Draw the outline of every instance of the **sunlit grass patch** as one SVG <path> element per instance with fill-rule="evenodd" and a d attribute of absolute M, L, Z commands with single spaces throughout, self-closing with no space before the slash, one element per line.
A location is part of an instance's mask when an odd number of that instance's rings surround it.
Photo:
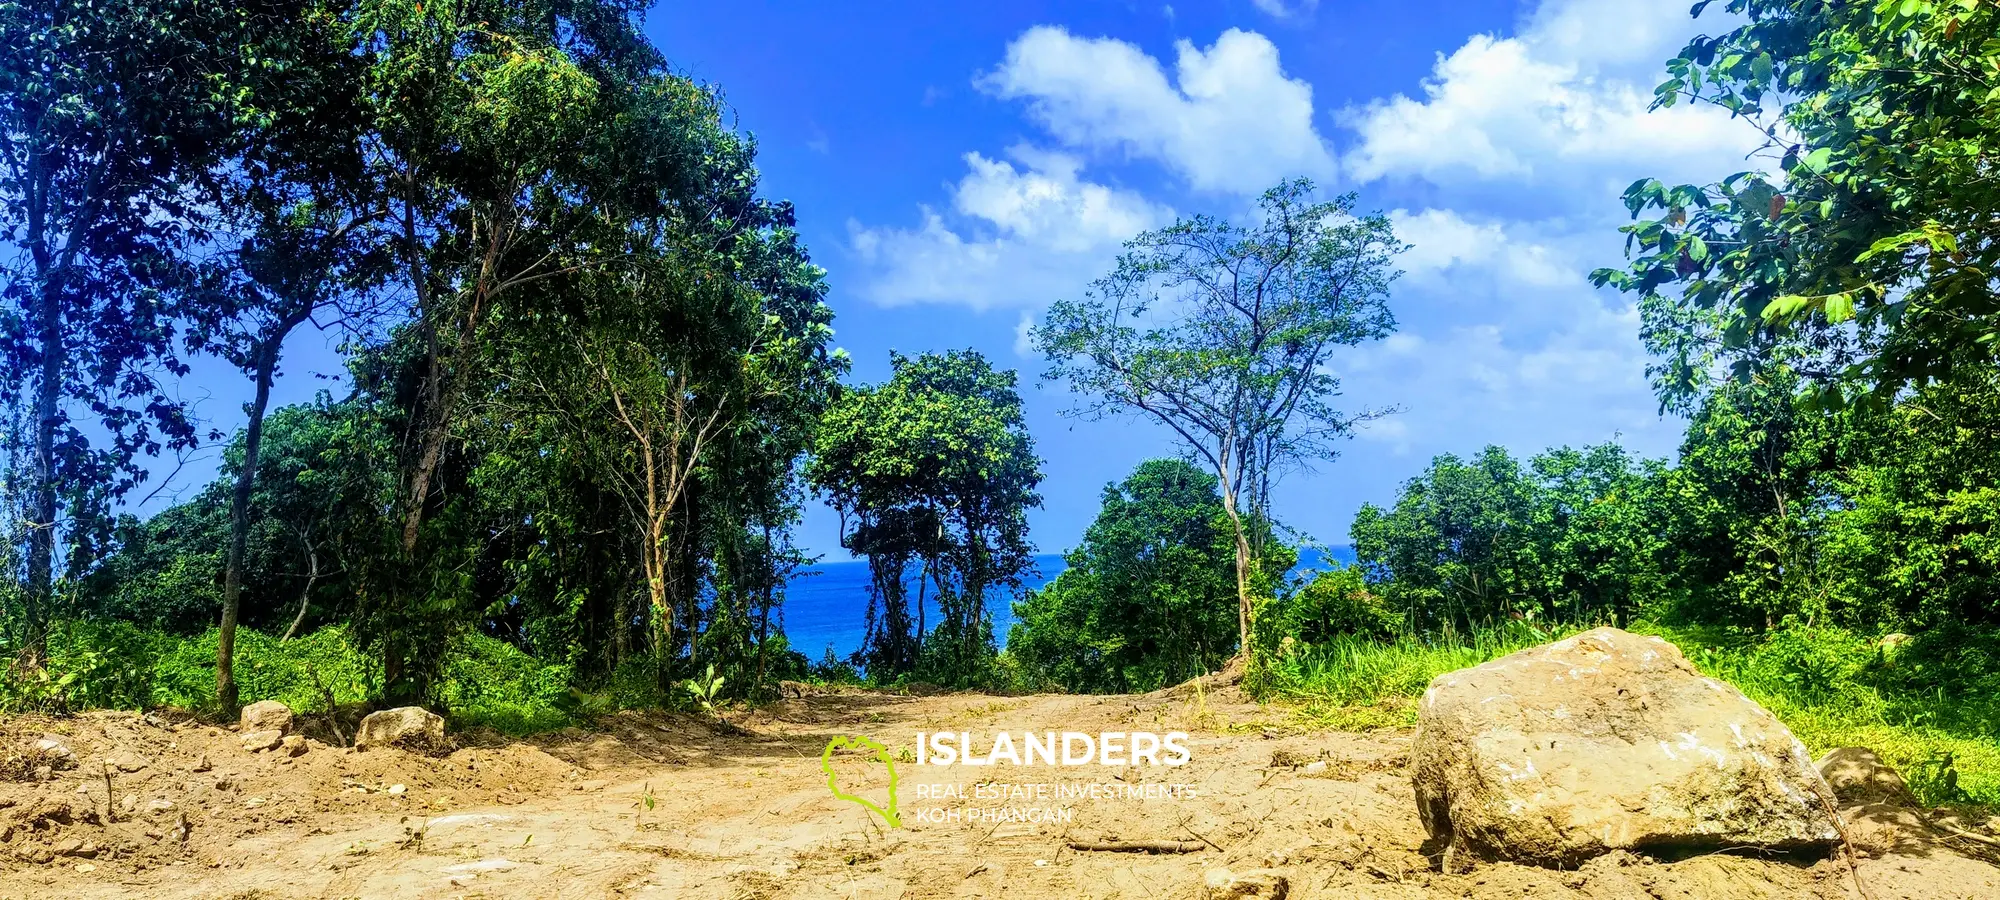
<path fill-rule="evenodd" d="M 1639 624 L 1632 630 L 1662 636 L 1676 643 L 1699 670 L 1735 685 L 1780 718 L 1815 755 L 1842 746 L 1868 746 L 1901 771 L 1924 803 L 2000 805 L 2000 697 L 1984 683 L 1939 684 L 1935 670 L 1913 677 L 1885 658 L 1871 638 L 1835 629 L 1792 627 L 1761 636 L 1713 629 L 1675 629 Z M 1346 638 L 1298 649 L 1265 665 L 1253 686 L 1264 699 L 1281 701 L 1287 708 L 1283 729 L 1370 730 L 1414 725 L 1417 699 L 1435 676 L 1475 665 L 1584 630 L 1581 626 L 1546 630 L 1516 623 L 1467 635 L 1403 636 L 1391 642 Z"/>

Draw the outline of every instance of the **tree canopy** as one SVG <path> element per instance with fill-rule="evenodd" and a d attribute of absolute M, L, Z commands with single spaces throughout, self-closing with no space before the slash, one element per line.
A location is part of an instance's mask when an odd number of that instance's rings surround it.
<path fill-rule="evenodd" d="M 854 388 L 829 410 L 821 424 L 807 474 L 843 515 L 845 545 L 869 559 L 874 578 L 863 661 L 874 674 L 902 674 L 922 669 L 944 683 L 961 683 L 980 674 L 994 649 L 987 597 L 996 588 L 1016 588 L 1033 565 L 1025 512 L 1040 504 L 1041 463 L 1025 425 L 1014 372 L 994 369 L 980 353 L 969 350 L 909 357 L 891 354 L 892 378 L 882 385 Z M 928 602 L 936 602 L 942 618 L 932 629 L 926 619 Z M 908 597 L 912 577 L 917 587 L 915 598 Z"/>
<path fill-rule="evenodd" d="M 1094 283 L 1082 300 L 1056 300 L 1031 338 L 1050 363 L 1047 374 L 1084 398 L 1076 412 L 1091 417 L 1134 414 L 1163 424 L 1215 475 L 1234 538 L 1240 647 L 1250 644 L 1256 554 L 1249 519 L 1269 519 L 1271 488 L 1286 468 L 1332 457 L 1335 442 L 1381 410 L 1345 411 L 1336 405 L 1341 385 L 1331 366 L 1336 349 L 1382 338 L 1395 328 L 1387 300 L 1395 256 L 1402 251 L 1385 216 L 1354 217 L 1352 195 L 1314 203 L 1314 184 L 1301 178 L 1267 190 L 1258 203 L 1258 221 L 1244 226 L 1204 214 L 1130 239 L 1113 272 Z"/>
<path fill-rule="evenodd" d="M 1718 367 L 1747 379 L 1754 358 L 1787 352 L 1810 386 L 1846 386 L 1890 396 L 1901 388 L 1991 364 L 2000 345 L 2000 302 L 1991 273 L 2000 256 L 1991 210 L 2000 200 L 1987 170 L 2000 137 L 1995 115 L 2000 10 L 1977 2 L 1828 3 L 1817 0 L 1702 0 L 1693 11 L 1735 15 L 1740 22 L 1719 35 L 1696 37 L 1669 66 L 1653 104 L 1714 103 L 1767 135 L 1766 167 L 1727 175 L 1708 185 L 1668 185 L 1650 177 L 1634 182 L 1623 196 L 1636 221 L 1626 228 L 1630 266 L 1597 270 L 1592 280 L 1637 294 L 1661 353 L 1655 369 L 1667 399 L 1686 401 Z"/>

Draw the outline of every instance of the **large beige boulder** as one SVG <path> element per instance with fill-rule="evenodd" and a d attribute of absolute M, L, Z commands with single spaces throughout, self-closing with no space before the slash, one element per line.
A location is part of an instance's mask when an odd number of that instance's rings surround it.
<path fill-rule="evenodd" d="M 1411 768 L 1419 813 L 1435 844 L 1445 845 L 1447 868 L 1458 868 L 1478 857 L 1566 867 L 1611 850 L 1682 852 L 1729 847 L 1789 851 L 1826 848 L 1840 840 L 1830 792 L 1805 749 L 1778 719 L 1733 687 L 1699 674 L 1672 643 L 1611 628 L 1598 629 L 1435 678 L 1421 701 Z"/>
<path fill-rule="evenodd" d="M 240 714 L 239 733 L 250 733 L 268 731 L 277 731 L 283 734 L 289 734 L 294 725 L 294 712 L 282 702 L 271 700 L 263 700 L 242 707 Z"/>
<path fill-rule="evenodd" d="M 419 707 L 403 707 L 371 713 L 360 722 L 354 746 L 361 749 L 392 746 L 423 753 L 439 752 L 447 747 L 442 717 Z"/>

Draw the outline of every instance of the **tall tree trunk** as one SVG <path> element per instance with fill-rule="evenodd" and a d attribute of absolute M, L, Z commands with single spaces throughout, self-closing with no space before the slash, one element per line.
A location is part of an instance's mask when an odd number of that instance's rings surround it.
<path fill-rule="evenodd" d="M 62 332 L 62 293 L 59 276 L 46 270 L 46 250 L 38 250 L 35 255 L 40 278 L 37 317 L 42 359 L 34 411 L 33 477 L 28 562 L 28 588 L 25 599 L 26 633 L 24 643 L 26 660 L 39 665 L 45 642 L 48 610 L 52 607 L 54 554 L 58 512 L 58 492 L 55 443 L 61 415 L 60 401 L 66 353 Z"/>
<path fill-rule="evenodd" d="M 254 488 L 262 430 L 271 390 L 280 335 L 264 339 L 255 349 L 256 387 L 246 426 L 244 455 L 234 488 L 231 509 L 231 534 L 226 563 L 221 623 L 217 652 L 217 699 L 224 713 L 234 712 L 239 706 L 239 689 L 233 673 L 233 657 L 235 634 L 239 619 L 244 560 L 249 526 L 249 506 Z"/>
<path fill-rule="evenodd" d="M 769 635 L 770 615 L 775 599 L 778 562 L 776 553 L 772 543 L 772 530 L 769 520 L 761 521 L 765 563 L 762 588 L 762 599 L 757 628 L 756 678 L 754 687 L 760 691 L 766 682 L 767 664 L 766 647 Z"/>
<path fill-rule="evenodd" d="M 932 560 L 927 552 L 920 560 L 919 589 L 915 606 L 917 619 L 915 639 L 915 656 L 921 658 L 927 626 L 928 582 L 932 568 Z"/>
<path fill-rule="evenodd" d="M 1238 598 L 1239 640 L 1238 657 L 1247 661 L 1251 650 L 1252 610 L 1249 586 L 1251 562 L 1251 550 L 1242 519 L 1237 508 L 1237 493 L 1230 479 L 1225 473 L 1221 478 L 1223 507 L 1232 527 L 1235 551 L 1235 576 Z"/>
<path fill-rule="evenodd" d="M 45 643 L 47 614 L 52 602 L 54 546 L 58 505 L 55 439 L 60 417 L 60 398 L 67 353 L 62 334 L 62 273 L 58 271 L 47 237 L 47 216 L 50 203 L 50 174 L 38 154 L 29 164 L 26 243 L 32 257 L 37 295 L 36 322 L 41 354 L 41 364 L 34 407 L 35 429 L 32 452 L 32 475 L 27 590 L 24 598 L 25 630 L 23 645 L 23 660 L 32 666 L 41 664 Z"/>

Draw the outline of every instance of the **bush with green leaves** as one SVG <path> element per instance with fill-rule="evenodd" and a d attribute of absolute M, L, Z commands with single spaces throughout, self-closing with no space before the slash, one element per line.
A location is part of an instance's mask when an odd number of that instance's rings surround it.
<path fill-rule="evenodd" d="M 1008 651 L 1029 683 L 1050 683 L 1081 692 L 1149 691 L 1215 670 L 1236 651 L 1238 622 L 1234 532 L 1221 503 L 1216 477 L 1181 459 L 1144 461 L 1125 481 L 1104 488 L 1101 510 L 1058 578 L 1015 604 L 1016 623 L 1008 638 Z M 1252 586 L 1266 597 L 1296 561 L 1296 552 L 1274 538 L 1267 522 L 1254 526 L 1252 546 L 1259 549 Z"/>
<path fill-rule="evenodd" d="M 177 708 L 214 713 L 216 629 L 186 637 L 120 622 L 67 621 L 57 623 L 49 637 L 49 655 L 42 669 L 13 669 L 0 684 L 0 711 Z M 460 725 L 487 725 L 516 735 L 557 728 L 576 722 L 581 703 L 571 687 L 573 672 L 567 664 L 547 664 L 498 639 L 473 633 L 458 640 L 447 654 L 448 661 L 436 700 Z M 251 629 L 238 630 L 237 673 L 244 703 L 275 699 L 302 713 L 324 713 L 329 707 L 368 704 L 381 696 L 381 662 L 357 650 L 345 626 L 330 626 L 286 642 Z"/>
<path fill-rule="evenodd" d="M 573 722 L 580 702 L 570 688 L 573 672 L 567 664 L 545 664 L 504 641 L 476 633 L 462 636 L 448 655 L 438 699 L 457 722 L 489 726 L 514 735 L 561 728 Z"/>
<path fill-rule="evenodd" d="M 1314 572 L 1309 580 L 1288 593 L 1274 598 L 1260 611 L 1257 623 L 1260 646 L 1266 651 L 1277 650 L 1287 638 L 1296 644 L 1322 645 L 1344 637 L 1379 640 L 1391 638 L 1402 624 L 1402 616 L 1368 586 L 1363 570 L 1357 566 L 1347 566 Z"/>

